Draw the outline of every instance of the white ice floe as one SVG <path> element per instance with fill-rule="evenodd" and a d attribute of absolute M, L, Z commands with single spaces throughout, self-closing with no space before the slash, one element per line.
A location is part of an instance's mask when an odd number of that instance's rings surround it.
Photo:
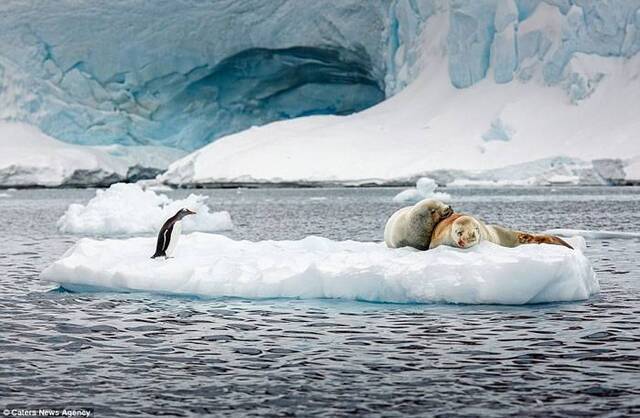
<path fill-rule="evenodd" d="M 435 191 L 437 187 L 435 180 L 427 177 L 422 177 L 417 182 L 415 188 L 407 189 L 397 194 L 393 199 L 394 202 L 415 203 L 427 198 L 431 198 L 445 201 L 451 198 L 449 194 Z"/>
<path fill-rule="evenodd" d="M 7 198 L 11 197 L 11 194 L 7 193 L 0 193 L 0 198 Z"/>
<path fill-rule="evenodd" d="M 382 302 L 417 303 L 520 304 L 583 300 L 599 291 L 599 284 L 589 261 L 583 254 L 584 240 L 579 237 L 569 239 L 576 251 L 560 246 L 544 245 L 526 245 L 515 248 L 505 248 L 486 242 L 467 250 L 445 247 L 422 252 L 406 248 L 389 250 L 383 243 L 344 241 L 339 242 L 319 237 L 310 237 L 297 241 L 236 241 L 222 235 L 201 233 L 193 233 L 183 236 L 173 259 L 149 259 L 156 245 L 153 238 L 140 238 L 99 240 L 83 238 L 57 261 L 42 272 L 41 279 L 57 283 L 70 290 L 150 291 L 166 294 L 196 295 L 206 297 L 277 298 L 330 298 Z"/>
<path fill-rule="evenodd" d="M 640 238 L 640 232 L 625 232 L 617 231 L 595 230 L 569 229 L 552 229 L 545 232 L 549 234 L 565 237 L 571 237 L 580 236 L 584 238 L 595 239 L 627 239 Z"/>
<path fill-rule="evenodd" d="M 183 200 L 173 200 L 162 194 L 157 194 L 151 190 L 143 190 L 138 184 L 130 184 L 118 183 L 105 190 L 98 190 L 95 197 L 90 200 L 86 205 L 78 204 L 71 204 L 65 213 L 58 221 L 57 225 L 62 232 L 81 234 L 111 235 L 126 234 L 156 233 L 166 219 L 173 215 L 181 208 L 185 207 L 197 211 L 196 215 L 186 217 L 182 222 L 185 231 L 219 231 L 233 229 L 233 224 L 230 215 L 227 211 L 211 212 L 206 204 L 207 196 L 191 194 Z"/>

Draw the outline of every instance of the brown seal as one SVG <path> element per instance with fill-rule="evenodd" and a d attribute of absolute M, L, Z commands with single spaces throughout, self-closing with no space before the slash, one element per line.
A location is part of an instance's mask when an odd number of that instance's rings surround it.
<path fill-rule="evenodd" d="M 524 244 L 545 244 L 561 245 L 573 249 L 573 247 L 560 238 L 552 235 L 540 234 L 533 234 L 506 228 L 496 225 L 487 225 L 472 216 L 463 214 L 456 213 L 439 222 L 434 229 L 429 248 L 431 249 L 441 245 L 446 245 L 461 248 L 468 248 L 473 246 L 484 240 L 506 247 L 515 247 Z"/>

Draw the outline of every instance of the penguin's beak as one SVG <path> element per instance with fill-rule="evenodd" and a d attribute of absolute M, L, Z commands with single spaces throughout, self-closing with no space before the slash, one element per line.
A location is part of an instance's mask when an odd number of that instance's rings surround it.
<path fill-rule="evenodd" d="M 196 212 L 189 209 L 187 209 L 188 214 L 196 214 Z"/>

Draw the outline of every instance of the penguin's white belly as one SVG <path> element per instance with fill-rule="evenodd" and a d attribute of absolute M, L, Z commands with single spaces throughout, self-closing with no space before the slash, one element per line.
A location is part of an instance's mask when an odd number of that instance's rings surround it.
<path fill-rule="evenodd" d="M 167 257 L 171 256 L 175 249 L 180 238 L 182 228 L 181 221 L 179 221 L 174 223 L 173 227 L 169 241 L 169 244 L 165 253 Z"/>

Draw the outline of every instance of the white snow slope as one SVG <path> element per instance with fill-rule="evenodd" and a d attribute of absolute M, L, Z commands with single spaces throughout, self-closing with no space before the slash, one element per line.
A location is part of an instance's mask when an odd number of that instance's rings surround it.
<path fill-rule="evenodd" d="M 628 158 L 640 154 L 640 119 L 636 116 L 640 105 L 640 58 L 638 54 L 640 14 L 633 12 L 640 7 L 638 2 L 623 2 L 616 7 L 620 14 L 611 14 L 614 7 L 602 8 L 598 2 L 581 2 L 577 5 L 563 7 L 534 2 L 536 7 L 519 14 L 512 0 L 504 0 L 495 9 L 466 11 L 497 2 L 457 2 L 463 9 L 443 7 L 424 21 L 418 57 L 412 69 L 420 68 L 416 80 L 395 96 L 367 110 L 347 116 L 314 116 L 272 123 L 227 136 L 172 164 L 162 180 L 171 184 L 231 182 L 333 182 L 352 183 L 404 181 L 438 170 L 458 170 L 474 172 L 558 156 L 567 156 L 588 161 L 600 158 Z M 484 43 L 488 45 L 485 56 L 473 49 Z M 482 31 L 485 26 L 495 32 L 489 37 Z M 637 17 L 625 23 L 625 12 Z M 472 65 L 479 62 L 487 65 L 478 69 Z"/>
<path fill-rule="evenodd" d="M 88 290 L 145 291 L 211 297 L 224 296 L 250 298 L 331 298 L 383 302 L 416 303 L 444 302 L 459 303 L 522 304 L 585 299 L 599 291 L 599 284 L 589 261 L 582 253 L 585 241 L 579 237 L 570 240 L 577 250 L 548 245 L 527 245 L 514 248 L 500 247 L 487 242 L 467 250 L 443 247 L 424 252 L 407 249 L 389 249 L 382 243 L 346 241 L 340 242 L 318 237 L 310 237 L 297 241 L 236 241 L 221 235 L 193 233 L 183 237 L 173 259 L 150 259 L 156 241 L 152 238 L 134 238 L 123 240 L 104 240 L 82 239 L 61 258 L 42 272 L 41 279 L 58 283 L 70 290 Z"/>
<path fill-rule="evenodd" d="M 160 146 L 142 146 L 126 147 L 118 145 L 100 146 L 86 146 L 69 144 L 57 140 L 43 133 L 37 127 L 15 122 L 0 122 L 0 184 L 4 186 L 59 186 L 66 183 L 75 184 L 92 184 L 109 183 L 126 178 L 130 168 L 137 165 L 159 169 L 166 168 L 169 163 L 184 154 L 182 151 Z"/>

